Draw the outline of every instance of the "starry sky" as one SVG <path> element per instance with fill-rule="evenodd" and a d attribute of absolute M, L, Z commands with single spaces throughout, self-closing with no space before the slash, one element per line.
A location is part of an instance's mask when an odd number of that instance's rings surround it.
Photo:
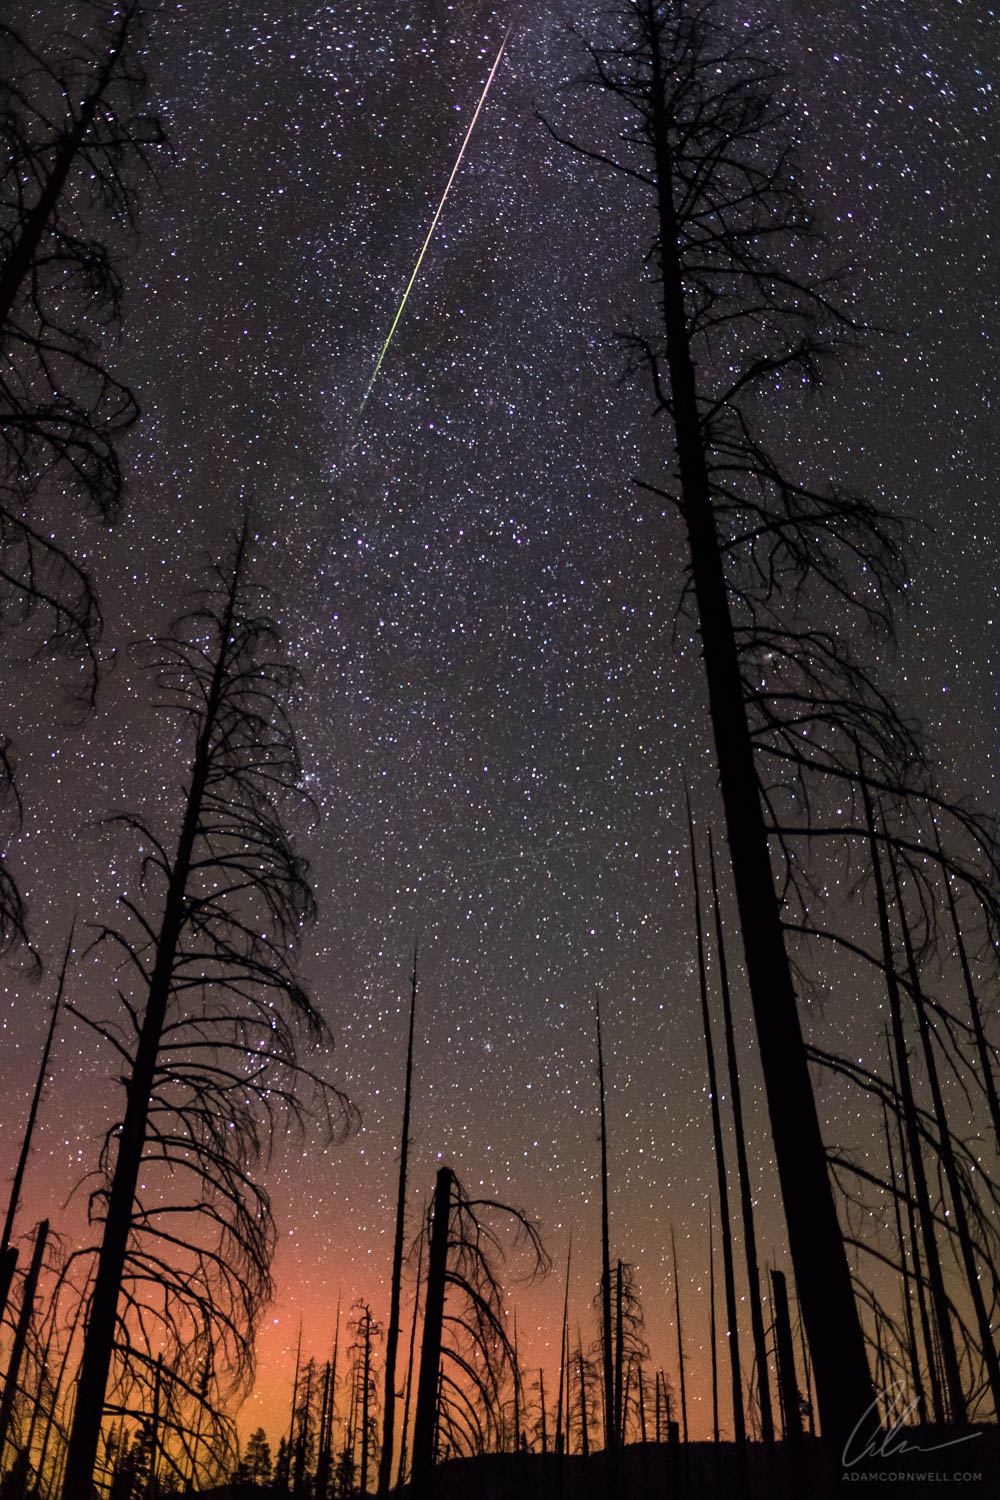
<path fill-rule="evenodd" d="M 74 908 L 93 921 L 135 875 L 134 861 L 91 821 L 126 805 L 171 825 L 184 774 L 122 649 L 129 638 L 163 629 L 206 553 L 219 552 L 247 494 L 253 497 L 261 563 L 305 686 L 296 713 L 318 823 L 300 830 L 320 906 L 302 966 L 337 1041 L 324 1066 L 362 1111 L 363 1126 L 345 1146 L 281 1142 L 269 1172 L 279 1226 L 278 1297 L 260 1339 L 261 1379 L 245 1420 L 278 1426 L 302 1309 L 324 1356 L 337 1296 L 387 1302 L 410 952 L 421 941 L 412 1162 L 414 1226 L 440 1160 L 536 1217 L 557 1263 L 575 1232 L 571 1315 L 590 1337 L 600 1247 L 593 997 L 600 990 L 606 1031 L 614 1254 L 636 1263 L 654 1361 L 673 1369 L 668 1243 L 675 1225 L 689 1328 L 693 1432 L 708 1431 L 706 1223 L 714 1179 L 694 962 L 682 781 L 691 780 L 700 830 L 719 816 L 696 640 L 687 621 L 671 635 L 684 555 L 676 522 L 646 517 L 631 478 L 656 469 L 664 440 L 641 382 L 626 379 L 614 329 L 652 306 L 642 267 L 650 226 L 641 202 L 550 139 L 535 109 L 610 140 L 612 118 L 564 88 L 582 66 L 567 20 L 588 31 L 597 6 L 401 0 L 247 3 L 169 6 L 155 29 L 149 72 L 173 143 L 126 263 L 127 301 L 114 361 L 138 391 L 144 418 L 126 445 L 129 505 L 113 532 L 80 518 L 76 544 L 101 589 L 107 669 L 96 712 L 81 721 L 64 696 L 73 669 L 12 668 L 4 724 L 16 740 L 26 821 L 12 851 L 41 953 L 54 968 Z M 772 24 L 769 47 L 794 80 L 799 152 L 835 264 L 851 264 L 859 309 L 879 328 L 820 397 L 776 413 L 787 447 L 821 479 L 837 477 L 922 522 L 890 680 L 934 738 L 946 788 L 996 806 L 998 235 L 997 13 L 981 0 L 764 0 L 728 7 L 733 19 Z M 60 1028 L 20 1229 L 48 1211 L 69 1234 L 80 1200 L 62 1207 L 104 1126 L 111 1063 L 69 1019 Z M 11 1122 L 27 1108 L 53 981 L 30 985 L 13 965 L 4 975 L 1 1066 Z M 745 996 L 736 976 L 763 1257 L 787 1261 Z M 826 975 L 809 1033 L 860 1056 L 871 1053 L 883 1018 L 854 975 Z M 363 417 L 361 397 L 506 28 L 508 48 Z M 518 1298 L 520 1340 L 531 1366 L 557 1361 L 561 1281 Z M 856 1105 L 828 1080 L 818 1094 L 829 1136 L 864 1147 L 866 1127 Z M 74 993 L 97 1005 L 88 966 L 78 966 Z M 12 1170 L 17 1129 L 3 1132 L 1 1171 Z"/>

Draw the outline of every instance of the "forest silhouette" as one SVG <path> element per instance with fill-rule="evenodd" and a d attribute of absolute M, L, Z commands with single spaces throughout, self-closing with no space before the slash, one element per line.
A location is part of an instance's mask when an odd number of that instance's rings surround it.
<path fill-rule="evenodd" d="M 302 980 L 300 954 L 317 906 L 306 856 L 313 816 L 295 729 L 300 677 L 294 604 L 269 591 L 268 542 L 251 496 L 219 557 L 191 563 L 189 595 L 120 650 L 164 732 L 185 795 L 171 818 L 157 797 L 107 818 L 123 847 L 118 904 L 95 927 L 70 920 L 58 940 L 33 930 L 13 857 L 0 865 L 0 941 L 51 1011 L 27 1120 L 8 1121 L 20 1141 L 0 1246 L 0 1500 L 163 1500 L 180 1495 L 334 1497 L 807 1497 L 884 1479 L 904 1494 L 970 1493 L 997 1478 L 1000 1395 L 1000 1103 L 992 1025 L 1000 934 L 1000 853 L 995 820 L 950 794 L 932 746 L 889 687 L 884 667 L 911 561 L 910 523 L 859 494 L 808 476 L 783 447 L 779 402 L 819 390 L 865 334 L 846 278 L 831 269 L 793 147 L 795 108 L 762 29 L 730 25 L 716 0 L 623 0 L 575 44 L 580 76 L 540 106 L 533 127 L 620 193 L 620 215 L 645 236 L 644 280 L 623 308 L 619 339 L 636 399 L 651 405 L 656 452 L 625 486 L 682 538 L 682 554 L 664 555 L 678 616 L 696 635 L 719 802 L 709 818 L 687 790 L 687 935 L 704 1062 L 704 1130 L 714 1157 L 701 1268 L 710 1325 L 711 1435 L 694 1439 L 687 1384 L 694 1343 L 674 1232 L 666 1284 L 625 1258 L 611 1200 L 622 1147 L 607 1112 L 609 1011 L 594 980 L 591 1124 L 600 1203 L 599 1283 L 580 1285 L 580 1239 L 548 1243 L 541 1205 L 500 1202 L 443 1159 L 434 1182 L 415 1182 L 409 1157 L 423 1004 L 420 936 L 413 935 L 397 1176 L 387 1294 L 341 1309 L 332 1328 L 303 1324 L 280 1430 L 244 1426 L 279 1230 L 266 1177 L 272 1150 L 286 1135 L 335 1154 L 366 1108 L 330 1075 L 328 1049 L 343 1018 Z M 90 713 L 104 666 L 101 568 L 78 555 L 79 508 L 112 525 L 126 509 L 127 435 L 141 420 L 140 399 L 114 371 L 113 331 L 129 320 L 122 280 L 143 249 L 134 232 L 169 149 L 156 109 L 155 7 L 138 0 L 81 0 L 64 31 L 3 22 L 0 230 L 0 621 L 9 641 L 30 643 L 32 673 L 64 675 L 79 714 Z M 97 1084 L 105 1123 L 81 1176 L 89 1240 L 50 1216 L 30 1227 L 23 1206 L 37 1123 L 60 1079 L 52 1042 L 69 1016 L 113 1059 Z M 845 956 L 886 1018 L 882 1055 L 861 1060 L 812 1041 L 803 995 Z M 765 1255 L 744 1101 L 750 1051 L 762 1081 L 788 1248 Z M 868 1113 L 873 1148 L 862 1155 L 825 1136 L 816 1094 L 831 1086 Z M 540 1356 L 516 1318 L 525 1286 L 544 1287 L 561 1320 L 558 1350 Z M 13 848 L 22 817 L 16 708 L 0 744 L 5 831 Z M 653 1348 L 643 1309 L 669 1306 L 676 1343 Z"/>

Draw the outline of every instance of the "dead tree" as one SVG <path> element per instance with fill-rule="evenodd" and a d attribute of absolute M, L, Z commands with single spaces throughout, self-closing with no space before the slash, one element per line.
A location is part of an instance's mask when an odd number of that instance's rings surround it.
<path fill-rule="evenodd" d="M 686 1391 L 685 1359 L 682 1328 L 678 1265 L 674 1229 L 671 1225 L 671 1243 L 673 1278 L 675 1297 L 675 1312 L 677 1343 L 677 1354 L 683 1439 L 686 1444 L 688 1440 L 688 1421 Z"/>
<path fill-rule="evenodd" d="M 597 1051 L 599 1094 L 601 1170 L 601 1249 L 602 1257 L 601 1290 L 601 1347 L 606 1450 L 612 1452 L 617 1445 L 614 1415 L 615 1410 L 612 1341 L 611 1274 L 609 1226 L 608 1161 L 604 1064 L 599 996 L 595 1000 L 597 1036 Z"/>
<path fill-rule="evenodd" d="M 73 942 L 75 922 L 71 927 L 65 950 L 48 1029 L 10 1192 L 0 1240 L 0 1319 L 5 1311 L 11 1278 L 16 1265 L 16 1251 L 12 1249 L 10 1241 L 31 1146 L 35 1123 L 47 1073 L 50 1053 L 63 995 L 66 973 Z"/>
<path fill-rule="evenodd" d="M 742 1103 L 742 1097 L 735 1043 L 730 990 L 720 902 L 711 831 L 709 831 L 709 849 L 717 954 L 723 1012 L 730 1099 L 732 1111 L 739 1183 L 745 1259 L 750 1307 L 762 1441 L 767 1445 L 773 1443 L 774 1431 L 757 1251 L 755 1221 Z"/>
<path fill-rule="evenodd" d="M 111 247 L 134 221 L 139 185 L 164 137 L 159 121 L 141 111 L 146 82 L 141 63 L 147 7 L 135 0 L 119 5 L 90 0 L 75 10 L 80 27 L 35 38 L 28 30 L 0 21 L 0 483 L 0 629 L 38 618 L 47 648 L 82 659 L 81 698 L 91 702 L 96 684 L 100 611 L 91 580 L 69 541 L 64 496 L 69 495 L 106 521 L 114 518 L 125 484 L 118 449 L 122 437 L 139 415 L 135 397 L 106 364 L 105 331 L 121 314 L 122 284 Z M 0 945 L 26 938 L 20 895 L 7 866 L 0 867 Z M 0 780 L 10 824 L 17 825 L 19 811 L 8 738 L 0 736 Z"/>
<path fill-rule="evenodd" d="M 369 1304 L 358 1302 L 356 1314 L 348 1326 L 355 1338 L 351 1346 L 351 1402 L 355 1412 L 356 1464 L 361 1495 L 366 1495 L 369 1470 L 378 1453 L 377 1421 L 377 1394 L 373 1366 L 374 1343 L 381 1335 L 381 1326 L 374 1321 Z"/>
<path fill-rule="evenodd" d="M 516 1372 L 514 1348 L 506 1329 L 499 1270 L 508 1257 L 498 1224 L 505 1222 L 513 1229 L 514 1247 L 523 1249 L 528 1263 L 523 1275 L 530 1278 L 547 1272 L 549 1263 L 535 1225 L 521 1212 L 490 1199 L 469 1199 L 449 1167 L 439 1169 L 432 1207 L 424 1311 L 424 1326 L 414 1426 L 411 1483 L 416 1498 L 430 1495 L 439 1434 L 444 1437 L 449 1452 L 475 1454 L 500 1446 L 504 1381 Z"/>
<path fill-rule="evenodd" d="M 383 1425 L 378 1477 L 378 1494 L 384 1499 L 390 1488 L 394 1440 L 396 1393 L 395 1387 L 396 1357 L 399 1333 L 401 1286 L 405 1230 L 405 1218 L 411 1101 L 415 1008 L 417 988 L 417 948 L 415 944 L 413 955 L 406 1066 L 395 1229 L 391 1278 L 390 1309 L 386 1340 L 383 1399 Z"/>
<path fill-rule="evenodd" d="M 678 511 L 686 538 L 690 596 L 700 632 L 711 720 L 747 972 L 792 1258 L 811 1352 L 825 1440 L 835 1455 L 875 1396 L 816 1108 L 771 858 L 759 760 L 766 742 L 779 756 L 807 688 L 816 701 L 829 686 L 851 684 L 840 636 L 819 629 L 808 611 L 834 602 L 861 622 L 886 623 L 885 598 L 901 577 L 898 525 L 855 497 L 804 486 L 774 459 L 763 438 L 762 395 L 783 381 L 816 382 L 832 344 L 851 328 L 832 300 L 833 289 L 809 270 L 810 217 L 793 175 L 777 72 L 755 54 L 753 32 L 728 32 L 714 6 L 697 0 L 629 0 L 619 7 L 609 40 L 589 46 L 591 68 L 583 82 L 607 96 L 616 111 L 618 146 L 614 154 L 554 130 L 558 138 L 645 191 L 654 225 L 649 257 L 660 323 L 631 337 L 638 365 L 648 372 L 657 409 L 666 419 L 673 452 L 669 479 L 643 487 Z M 767 652 L 790 663 L 797 682 L 790 690 L 761 691 L 760 665 Z M 879 694 L 865 704 L 872 738 L 878 733 Z M 868 579 L 859 589 L 854 568 Z"/>
<path fill-rule="evenodd" d="M 165 636 L 139 650 L 139 662 L 154 675 L 157 707 L 170 716 L 190 755 L 175 841 L 140 814 L 122 814 L 113 823 L 139 839 L 143 853 L 141 894 L 120 896 L 123 920 L 102 930 L 98 946 L 121 959 L 120 1018 L 99 1020 L 72 1008 L 125 1064 L 125 1119 L 107 1129 L 102 1156 L 103 1181 L 91 1194 L 91 1214 L 103 1227 L 81 1359 L 63 1500 L 89 1500 L 108 1382 L 114 1383 L 116 1341 L 136 1368 L 134 1329 L 166 1339 L 175 1377 L 198 1369 L 207 1339 L 214 1347 L 216 1378 L 240 1386 L 251 1376 L 256 1325 L 269 1295 L 274 1229 L 268 1194 L 253 1171 L 279 1124 L 303 1123 L 308 1109 L 319 1110 L 324 1129 L 351 1123 L 344 1098 L 299 1060 L 296 1033 L 318 1042 L 329 1034 L 291 965 L 294 939 L 314 910 L 305 865 L 294 851 L 282 821 L 283 803 L 298 790 L 300 763 L 287 705 L 296 673 L 277 653 L 278 629 L 259 609 L 250 578 L 249 531 L 245 522 L 229 563 Z"/>
<path fill-rule="evenodd" d="M 738 1319 L 737 1314 L 729 1194 L 721 1120 L 721 1110 L 709 1007 L 703 923 L 693 820 L 689 800 L 687 806 L 694 900 L 694 914 L 700 999 L 718 1190 L 730 1369 L 730 1387 L 734 1426 L 733 1437 L 741 1474 L 745 1467 L 746 1429 L 743 1402 Z"/>

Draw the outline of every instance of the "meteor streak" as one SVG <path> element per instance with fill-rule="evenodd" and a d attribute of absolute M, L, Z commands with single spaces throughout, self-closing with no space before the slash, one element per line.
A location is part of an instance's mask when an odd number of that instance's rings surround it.
<path fill-rule="evenodd" d="M 458 172 L 466 149 L 498 68 L 513 26 L 505 33 L 495 60 L 484 86 L 472 119 L 465 134 L 462 144 L 434 216 L 386 339 L 380 352 L 357 414 L 360 419 L 393 336 L 399 323 L 409 295 L 419 272 L 422 261 L 432 238 L 449 192 Z"/>

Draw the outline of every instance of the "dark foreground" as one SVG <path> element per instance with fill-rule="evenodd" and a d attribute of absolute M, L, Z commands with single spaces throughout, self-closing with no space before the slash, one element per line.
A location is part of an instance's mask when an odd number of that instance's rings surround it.
<path fill-rule="evenodd" d="M 902 1451 L 901 1436 L 886 1441 L 886 1454 L 860 1457 L 838 1473 L 832 1473 L 819 1442 L 805 1438 L 795 1455 L 778 1443 L 770 1462 L 761 1445 L 751 1445 L 745 1482 L 741 1475 L 732 1444 L 698 1443 L 676 1446 L 650 1444 L 629 1446 L 613 1464 L 604 1453 L 561 1460 L 552 1455 L 495 1455 L 448 1461 L 435 1470 L 433 1491 L 419 1496 L 410 1485 L 402 1491 L 402 1500 L 831 1500 L 852 1495 L 880 1495 L 895 1500 L 939 1500 L 952 1495 L 964 1500 L 991 1500 L 1000 1495 L 1000 1435 L 996 1426 L 979 1429 L 965 1441 L 949 1446 L 949 1434 L 942 1431 L 907 1429 L 905 1443 L 915 1451 Z M 217 1500 L 271 1500 L 277 1492 L 250 1486 L 216 1491 Z"/>

